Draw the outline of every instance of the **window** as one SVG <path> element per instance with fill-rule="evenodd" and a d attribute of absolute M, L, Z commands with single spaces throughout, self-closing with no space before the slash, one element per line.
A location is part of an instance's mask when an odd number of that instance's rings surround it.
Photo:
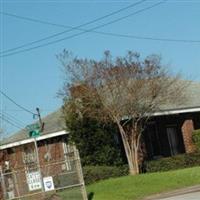
<path fill-rule="evenodd" d="M 8 148 L 7 151 L 8 154 L 12 154 L 15 153 L 15 149 L 13 148 Z"/>
<path fill-rule="evenodd" d="M 156 123 L 154 122 L 152 122 L 148 124 L 148 135 L 149 143 L 148 145 L 150 149 L 149 148 L 150 152 L 148 153 L 150 153 L 150 157 L 156 157 L 161 155 L 160 144 L 158 132 L 156 127 Z"/>
<path fill-rule="evenodd" d="M 175 155 L 179 153 L 179 143 L 178 138 L 177 127 L 174 125 L 170 126 L 169 125 L 166 129 L 169 143 L 171 154 L 171 155 Z"/>
<path fill-rule="evenodd" d="M 71 171 L 72 169 L 71 161 L 72 162 L 70 159 L 71 156 L 69 156 L 73 153 L 73 149 L 71 145 L 66 144 L 66 142 L 63 142 L 64 157 L 66 162 L 65 164 L 65 168 L 67 171 Z"/>
<path fill-rule="evenodd" d="M 26 145 L 25 147 L 24 145 L 24 150 L 22 154 L 23 158 L 23 160 L 24 164 L 28 164 L 35 163 L 37 162 L 36 153 L 33 145 Z"/>

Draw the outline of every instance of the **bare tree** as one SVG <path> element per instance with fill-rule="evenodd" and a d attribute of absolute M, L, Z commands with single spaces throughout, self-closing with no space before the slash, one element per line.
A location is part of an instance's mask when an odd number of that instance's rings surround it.
<path fill-rule="evenodd" d="M 81 59 L 73 56 L 67 51 L 62 52 L 58 57 L 64 66 L 66 78 L 62 95 L 64 95 L 66 104 L 66 109 L 72 109 L 80 114 L 85 113 L 100 120 L 111 120 L 117 124 L 123 143 L 129 167 L 130 174 L 139 174 L 139 154 L 141 150 L 141 138 L 144 127 L 148 119 L 152 116 L 154 112 L 159 111 L 161 107 L 167 104 L 181 104 L 185 98 L 184 90 L 186 86 L 181 81 L 179 75 L 173 76 L 167 71 L 165 67 L 161 65 L 161 60 L 159 56 L 153 55 L 141 60 L 139 54 L 129 51 L 126 56 L 112 59 L 110 52 L 106 51 L 103 58 L 99 61 L 88 59 Z"/>

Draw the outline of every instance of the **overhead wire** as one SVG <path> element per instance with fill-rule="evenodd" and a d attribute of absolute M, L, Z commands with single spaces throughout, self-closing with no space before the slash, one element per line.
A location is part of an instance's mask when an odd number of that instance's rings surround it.
<path fill-rule="evenodd" d="M 120 21 L 129 17 L 140 13 L 155 7 L 163 3 L 168 0 L 163 0 L 159 2 L 152 5 L 139 10 L 125 16 L 118 18 L 107 23 L 102 24 L 88 30 L 83 31 L 79 33 L 75 34 L 59 39 L 46 43 L 40 45 L 25 49 L 11 53 L 6 54 L 4 55 L 0 55 L 0 57 L 5 57 L 29 51 L 46 46 L 60 42 L 65 40 L 70 39 L 75 37 L 92 31 L 106 26 L 117 22 Z"/>
<path fill-rule="evenodd" d="M 0 118 L 4 121 L 13 126 L 16 128 L 21 129 L 23 129 L 23 127 L 19 126 L 12 122 L 8 119 L 4 118 L 6 117 L 0 114 Z"/>
<path fill-rule="evenodd" d="M 121 34 L 109 32 L 97 31 L 90 31 L 86 29 L 80 28 L 78 28 L 71 26 L 61 24 L 53 23 L 46 21 L 36 19 L 28 17 L 21 16 L 9 13 L 1 12 L 0 13 L 1 14 L 7 15 L 13 17 L 17 17 L 17 18 L 30 21 L 47 25 L 49 25 L 64 28 L 69 28 L 78 30 L 82 31 L 86 31 L 98 34 L 110 36 L 134 39 L 143 40 L 159 41 L 164 42 L 168 42 L 187 43 L 200 43 L 200 40 L 185 39 L 181 39 L 156 37 L 142 36 L 127 34 Z M 3 54 L 20 49 L 24 47 L 29 46 L 35 43 L 36 42 L 29 42 L 31 43 L 27 43 L 14 48 L 9 49 L 2 51 L 0 51 L 0 54 Z"/>
<path fill-rule="evenodd" d="M 25 111 L 21 109 L 17 109 L 7 108 L 5 109 L 0 109 L 0 113 L 1 111 L 5 112 L 3 111 L 12 112 L 23 112 Z M 44 111 L 52 111 L 53 107 L 52 109 L 41 109 L 39 110 L 43 112 Z"/>
<path fill-rule="evenodd" d="M 8 121 L 17 127 L 21 129 L 22 129 L 23 126 L 15 122 L 3 114 L 0 113 L 0 117 L 1 115 L 2 119 L 5 119 L 7 123 Z"/>
<path fill-rule="evenodd" d="M 146 1 L 149 1 L 147 0 L 141 0 L 124 7 L 112 12 L 105 15 L 92 20 L 85 23 L 77 26 L 76 28 L 84 26 L 89 25 L 96 22 L 109 17 L 114 15 L 131 8 L 136 6 Z M 0 13 L 5 14 L 3 15 L 11 16 L 21 19 L 29 20 L 30 21 L 43 23 L 47 23 L 47 22 L 40 20 L 27 17 L 17 15 L 6 12 L 1 11 Z M 53 25 L 51 24 L 55 24 L 50 22 L 47 24 Z M 73 29 L 75 28 L 70 28 Z"/>
<path fill-rule="evenodd" d="M 2 91 L 0 89 L 0 93 L 11 102 L 20 108 L 28 113 L 32 114 L 33 116 L 37 115 L 37 114 L 29 110 L 23 106 L 19 104 L 14 100 Z"/>
<path fill-rule="evenodd" d="M 25 123 L 13 116 L 4 111 L 5 112 L 0 112 L 0 114 L 4 116 L 8 119 L 14 123 L 15 123 L 20 126 L 24 126 L 25 127 L 26 126 Z"/>
<path fill-rule="evenodd" d="M 52 38 L 65 34 L 72 31 L 76 30 L 80 28 L 94 23 L 104 19 L 112 16 L 126 10 L 136 6 L 148 0 L 141 0 L 136 2 L 118 10 L 112 12 L 103 16 L 99 17 L 95 19 L 82 24 L 74 27 L 66 27 L 71 29 L 69 29 L 55 34 L 54 34 L 38 40 L 28 43 L 12 49 L 7 50 L 3 52 L 0 52 L 0 53 L 4 53 L 12 50 L 12 51 L 23 47 L 32 45 L 36 43 L 51 39 Z M 0 12 L 0 13 L 5 15 L 14 17 L 16 18 L 30 21 L 45 24 L 43 23 L 50 25 L 56 25 L 55 23 L 47 22 L 40 20 L 27 17 L 25 17 L 9 13 L 5 12 Z"/>

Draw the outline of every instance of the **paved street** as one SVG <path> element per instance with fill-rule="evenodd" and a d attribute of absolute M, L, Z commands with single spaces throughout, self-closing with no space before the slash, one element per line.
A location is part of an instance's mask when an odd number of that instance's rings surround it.
<path fill-rule="evenodd" d="M 200 192 L 194 192 L 196 193 L 191 193 L 177 196 L 173 197 L 172 197 L 161 199 L 158 200 L 199 200 L 200 198 Z"/>

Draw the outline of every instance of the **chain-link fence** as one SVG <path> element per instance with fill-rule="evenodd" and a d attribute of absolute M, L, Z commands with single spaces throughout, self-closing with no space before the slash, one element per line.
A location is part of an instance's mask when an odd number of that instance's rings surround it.
<path fill-rule="evenodd" d="M 40 164 L 39 160 L 35 159 L 35 157 L 30 155 L 24 158 L 26 164 L 22 169 L 14 170 L 0 170 L 0 195 L 1 193 L 0 199 L 10 200 L 11 199 L 54 199 L 56 195 L 56 199 L 75 200 L 87 200 L 87 196 L 84 183 L 80 161 L 79 154 L 75 147 L 67 145 L 65 149 L 63 159 L 58 160 L 49 162 L 49 161 L 44 164 Z"/>

